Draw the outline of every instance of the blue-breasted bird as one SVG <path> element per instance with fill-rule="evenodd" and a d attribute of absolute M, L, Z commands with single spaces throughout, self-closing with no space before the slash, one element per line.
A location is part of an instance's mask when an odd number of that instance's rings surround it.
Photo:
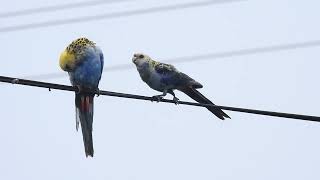
<path fill-rule="evenodd" d="M 200 93 L 197 89 L 204 87 L 200 83 L 196 81 L 187 75 L 183 73 L 178 71 L 173 65 L 165 64 L 154 60 L 145 54 L 138 53 L 133 55 L 132 61 L 136 66 L 141 78 L 145 83 L 149 85 L 149 87 L 155 90 L 162 92 L 162 95 L 152 96 L 159 101 L 162 98 L 168 93 L 173 94 L 173 99 L 177 104 L 179 99 L 175 95 L 174 90 L 179 90 L 181 91 L 196 101 L 200 103 L 207 104 L 214 104 L 210 100 Z M 206 108 L 219 118 L 223 120 L 226 118 L 231 118 L 227 114 L 220 109 L 215 108 L 211 107 Z"/>
<path fill-rule="evenodd" d="M 86 157 L 89 156 L 93 157 L 94 152 L 93 148 L 92 135 L 93 111 L 94 102 L 93 100 L 95 93 L 99 91 L 98 87 L 104 65 L 104 61 L 103 54 L 100 48 L 93 42 L 86 38 L 80 38 L 75 40 L 61 53 L 60 57 L 59 64 L 62 70 L 68 72 L 72 86 L 78 87 L 79 92 L 76 92 L 75 96 L 76 116 L 76 129 L 78 130 L 80 121 L 82 131 L 85 150 Z"/>

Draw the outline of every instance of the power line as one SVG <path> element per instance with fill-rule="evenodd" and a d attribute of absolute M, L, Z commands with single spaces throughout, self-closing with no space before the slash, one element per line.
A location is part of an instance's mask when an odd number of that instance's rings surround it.
<path fill-rule="evenodd" d="M 263 53 L 276 52 L 282 51 L 293 50 L 303 48 L 308 48 L 320 46 L 320 40 L 316 40 L 312 41 L 308 41 L 296 43 L 287 44 L 283 44 L 270 46 L 253 48 L 243 49 L 231 51 L 222 52 L 218 53 L 204 54 L 205 55 L 188 56 L 170 59 L 166 60 L 169 62 L 181 63 L 184 62 L 189 62 L 202 60 L 209 59 L 228 58 L 236 56 L 241 56 L 257 54 Z"/>
<path fill-rule="evenodd" d="M 91 1 L 87 1 L 71 3 L 56 5 L 41 7 L 36 8 L 19 10 L 17 11 L 0 13 L 0 18 L 9 18 L 13 17 L 29 15 L 34 14 L 42 13 L 46 13 L 64 10 L 80 8 L 105 4 L 109 4 L 119 2 L 130 1 L 128 0 L 93 0 Z"/>
<path fill-rule="evenodd" d="M 85 22 L 101 20 L 106 19 L 112 19 L 137 15 L 160 12 L 164 12 L 184 9 L 193 8 L 212 5 L 215 4 L 220 4 L 237 2 L 246 1 L 246 0 L 210 0 L 208 1 L 194 2 L 182 4 L 169 5 L 165 6 L 155 7 L 143 9 L 133 10 L 129 11 L 112 13 L 96 15 L 80 17 L 75 18 L 55 20 L 36 23 L 25 24 L 19 25 L 9 26 L 0 28 L 0 32 L 9 32 L 18 31 L 37 28 L 45 27 L 49 27 L 69 24 L 73 24 Z"/>
<path fill-rule="evenodd" d="M 233 107 L 225 106 L 221 106 L 209 104 L 194 103 L 192 102 L 179 101 L 179 104 L 192 106 L 205 107 L 214 107 L 226 110 L 239 112 L 255 114 L 270 116 L 287 118 L 303 120 L 310 121 L 320 122 L 320 117 L 314 116 L 295 114 L 284 113 L 259 110 L 250 109 Z M 70 86 L 58 84 L 36 81 L 21 79 L 19 79 L 11 77 L 0 76 L 0 82 L 10 83 L 23 85 L 44 88 L 48 88 L 49 90 L 53 89 L 78 92 L 78 88 Z M 152 97 L 130 94 L 116 92 L 106 91 L 100 91 L 99 95 L 111 96 L 116 97 L 134 99 L 141 100 L 152 101 L 154 100 Z M 163 99 L 159 101 L 161 102 L 168 103 L 175 103 L 175 101 L 167 99 Z"/>
<path fill-rule="evenodd" d="M 199 61 L 210 60 L 214 60 L 222 58 L 228 58 L 238 56 L 242 56 L 255 54 L 275 52 L 291 50 L 299 49 L 304 48 L 309 48 L 316 47 L 320 46 L 320 40 L 316 40 L 314 41 L 308 41 L 296 43 L 286 44 L 282 44 L 278 45 L 261 47 L 244 49 L 236 50 L 221 52 L 205 54 L 196 55 L 190 56 L 186 56 L 174 58 L 163 60 L 163 62 L 172 63 L 181 63 Z M 47 74 L 43 74 L 30 76 L 26 76 L 23 78 L 32 79 L 52 79 L 57 78 L 64 77 L 64 73 L 51 73 Z M 117 65 L 109 67 L 104 67 L 104 72 L 117 71 L 121 71 L 129 69 L 135 67 L 131 64 L 125 64 L 121 65 Z"/>

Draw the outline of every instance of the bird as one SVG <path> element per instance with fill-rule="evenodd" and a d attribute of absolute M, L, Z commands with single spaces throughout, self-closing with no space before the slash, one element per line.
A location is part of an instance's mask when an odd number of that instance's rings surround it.
<path fill-rule="evenodd" d="M 63 51 L 60 55 L 59 62 L 60 68 L 68 73 L 72 86 L 77 87 L 78 90 L 75 94 L 76 120 L 76 130 L 78 131 L 80 122 L 82 131 L 85 153 L 86 157 L 90 156 L 93 157 L 94 153 L 93 145 L 92 132 L 93 117 L 94 107 L 94 98 L 95 94 L 99 95 L 99 90 L 98 86 L 100 81 L 103 69 L 104 63 L 104 58 L 102 50 L 92 41 L 85 37 L 81 37 L 71 42 Z"/>
<path fill-rule="evenodd" d="M 179 103 L 179 99 L 175 96 L 174 90 L 178 90 L 184 93 L 194 100 L 200 103 L 206 104 L 210 104 L 215 105 L 212 102 L 197 90 L 198 89 L 204 86 L 198 82 L 190 77 L 186 74 L 179 71 L 172 65 L 159 62 L 154 60 L 149 56 L 145 54 L 141 53 L 135 53 L 132 58 L 132 62 L 134 63 L 141 78 L 149 87 L 157 91 L 162 92 L 162 94 L 153 96 L 153 99 L 159 102 L 168 93 L 173 96 L 173 101 L 177 104 Z M 220 109 L 215 107 L 206 107 L 208 110 L 220 119 L 223 120 L 226 118 L 231 118 L 224 112 Z"/>

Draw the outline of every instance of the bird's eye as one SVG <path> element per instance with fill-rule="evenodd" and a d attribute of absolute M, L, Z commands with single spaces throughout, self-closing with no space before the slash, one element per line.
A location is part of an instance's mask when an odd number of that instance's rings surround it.
<path fill-rule="evenodd" d="M 69 65 L 65 65 L 65 69 L 68 70 L 70 70 L 71 69 Z"/>
<path fill-rule="evenodd" d="M 142 59 L 144 58 L 144 55 L 140 54 L 142 55 L 139 55 L 139 58 Z"/>

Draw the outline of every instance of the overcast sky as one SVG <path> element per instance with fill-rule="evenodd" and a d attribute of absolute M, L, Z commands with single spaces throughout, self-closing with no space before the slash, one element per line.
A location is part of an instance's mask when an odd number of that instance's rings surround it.
<path fill-rule="evenodd" d="M 76 132 L 75 126 L 74 93 L 8 84 L 1 84 L 1 127 L 0 136 L 1 142 L 0 179 L 17 179 L 50 180 L 63 179 L 150 180 L 177 179 L 192 180 L 196 179 L 209 180 L 213 179 L 226 180 L 242 179 L 251 180 L 289 179 L 294 180 L 320 180 L 319 168 L 320 164 L 320 123 L 262 116 L 225 111 L 231 116 L 231 120 L 221 121 L 204 108 L 150 102 L 102 96 L 95 99 L 95 114 L 93 127 L 95 158 L 85 158 L 81 132 Z M 0 75 L 22 77 L 50 73 L 62 73 L 66 76 L 43 80 L 58 83 L 69 84 L 68 76 L 59 69 L 58 60 L 60 52 L 74 39 L 85 36 L 98 44 L 104 52 L 106 67 L 125 64 L 132 64 L 132 68 L 121 71 L 108 71 L 104 73 L 100 83 L 100 89 L 151 96 L 159 93 L 150 89 L 141 80 L 131 61 L 134 52 L 143 52 L 160 61 L 171 58 L 291 43 L 320 40 L 319 11 L 320 1 L 283 0 L 253 1 L 254 0 L 148 14 L 67 25 L 0 33 L 1 48 Z M 232 106 L 313 115 L 320 115 L 319 100 L 320 87 L 318 82 L 320 61 L 319 46 L 278 52 L 267 53 L 174 64 L 179 69 L 205 85 L 201 92 L 218 105 Z M 188 2 L 181 0 L 152 1 L 136 0 L 125 3 L 116 3 L 94 7 L 8 18 L 0 18 L 0 28 L 20 24 L 132 10 Z M 70 0 L 28 0 L 9 0 L 1 3 L 0 12 L 4 12 L 74 2 Z M 186 95 L 176 93 L 181 100 L 192 101 Z"/>

